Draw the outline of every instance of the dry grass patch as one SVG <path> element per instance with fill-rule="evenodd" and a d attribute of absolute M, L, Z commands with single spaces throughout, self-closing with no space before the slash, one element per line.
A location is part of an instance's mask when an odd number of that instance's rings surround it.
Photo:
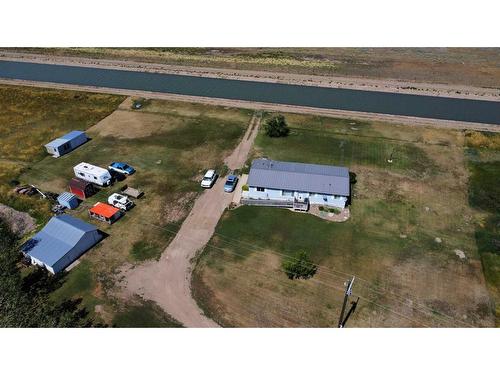
<path fill-rule="evenodd" d="M 182 125 L 182 120 L 175 118 L 166 118 L 158 114 L 127 110 L 117 110 L 107 117 L 89 129 L 89 135 L 110 136 L 122 139 L 133 139 L 145 137 L 175 128 Z"/>
<path fill-rule="evenodd" d="M 151 62 L 181 65 L 202 66 L 235 69 L 260 70 L 277 72 L 354 77 L 363 77 L 379 79 L 390 79 L 423 82 L 471 85 L 479 87 L 500 87 L 500 69 L 498 64 L 500 53 L 499 48 L 293 48 L 91 48 L 23 49 L 27 51 L 50 54 Z"/>

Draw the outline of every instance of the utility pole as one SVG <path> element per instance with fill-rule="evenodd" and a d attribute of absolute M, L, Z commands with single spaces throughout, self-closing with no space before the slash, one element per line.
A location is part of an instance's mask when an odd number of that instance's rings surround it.
<path fill-rule="evenodd" d="M 359 301 L 359 296 L 356 301 L 351 302 L 351 307 L 348 312 L 345 318 L 342 323 L 342 326 L 339 328 L 344 328 L 347 321 L 351 315 L 355 310 Z"/>
<path fill-rule="evenodd" d="M 352 293 L 352 289 L 355 277 L 353 276 L 352 278 L 345 283 L 346 288 L 345 291 L 344 299 L 342 308 L 341 313 L 339 319 L 338 326 L 339 328 L 343 328 L 349 317 L 354 311 L 356 307 L 358 301 L 352 303 L 352 305 L 345 319 L 344 318 L 345 308 L 346 308 L 349 297 Z"/>

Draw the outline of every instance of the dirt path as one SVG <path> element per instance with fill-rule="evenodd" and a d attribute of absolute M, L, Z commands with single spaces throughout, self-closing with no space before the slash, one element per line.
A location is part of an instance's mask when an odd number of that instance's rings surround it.
<path fill-rule="evenodd" d="M 209 241 L 222 214 L 232 200 L 232 194 L 225 193 L 223 189 L 224 180 L 220 177 L 212 189 L 206 190 L 196 201 L 192 210 L 183 223 L 176 236 L 169 245 L 158 262 L 152 261 L 124 271 L 122 285 L 125 297 L 130 297 L 136 294 L 146 299 L 154 301 L 177 320 L 181 322 L 187 327 L 217 327 L 217 324 L 205 316 L 192 297 L 190 284 L 191 280 L 192 260 L 200 249 Z M 242 168 L 258 131 L 260 118 L 254 116 L 242 140 L 233 152 L 225 161 L 230 169 Z"/>
<path fill-rule="evenodd" d="M 482 131 L 499 132 L 500 126 L 489 124 L 434 119 L 405 116 L 374 113 L 327 109 L 289 105 L 238 100 L 183 95 L 132 90 L 107 88 L 43 82 L 5 79 L 0 78 L 0 84 L 22 86 L 83 91 L 92 92 L 114 94 L 164 100 L 181 101 L 187 102 L 238 108 L 243 108 L 261 111 L 292 113 L 305 114 L 328 117 L 354 119 L 369 121 L 383 121 L 383 122 L 413 126 L 433 127 L 451 129 L 465 129 Z"/>

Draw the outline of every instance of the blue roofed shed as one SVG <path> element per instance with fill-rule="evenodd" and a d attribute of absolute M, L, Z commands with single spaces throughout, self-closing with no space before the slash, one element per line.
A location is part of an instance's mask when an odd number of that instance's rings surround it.
<path fill-rule="evenodd" d="M 63 155 L 71 151 L 82 144 L 86 142 L 88 138 L 84 131 L 78 131 L 74 130 L 56 139 L 45 145 L 45 147 L 48 153 L 53 155 L 53 157 L 58 157 Z"/>
<path fill-rule="evenodd" d="M 59 216 L 53 217 L 44 228 L 22 246 L 22 252 L 31 259 L 32 264 L 36 264 L 45 268 L 50 272 L 54 274 L 59 272 L 64 269 L 72 263 L 95 244 L 100 241 L 102 237 L 95 226 L 73 217 L 65 214 Z"/>
<path fill-rule="evenodd" d="M 79 201 L 75 194 L 73 194 L 68 192 L 64 192 L 59 195 L 57 199 L 59 204 L 60 204 L 65 207 L 70 209 L 74 209 L 79 206 Z"/>

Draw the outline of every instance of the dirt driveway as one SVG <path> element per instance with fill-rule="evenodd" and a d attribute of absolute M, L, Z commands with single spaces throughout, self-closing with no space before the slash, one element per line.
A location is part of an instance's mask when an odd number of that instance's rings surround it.
<path fill-rule="evenodd" d="M 212 189 L 206 190 L 196 201 L 191 212 L 185 220 L 177 234 L 162 255 L 159 261 L 150 261 L 133 268 L 124 271 L 122 284 L 125 296 L 130 297 L 136 294 L 141 296 L 145 299 L 154 301 L 176 319 L 188 327 L 217 327 L 216 323 L 204 316 L 191 294 L 191 278 L 192 266 L 191 262 L 198 250 L 208 243 L 223 212 L 232 200 L 232 194 L 225 193 L 223 189 L 224 180 L 220 177 Z M 260 118 L 254 116 L 241 142 L 233 152 L 225 161 L 230 170 L 240 168 L 244 165 L 259 128 Z"/>

